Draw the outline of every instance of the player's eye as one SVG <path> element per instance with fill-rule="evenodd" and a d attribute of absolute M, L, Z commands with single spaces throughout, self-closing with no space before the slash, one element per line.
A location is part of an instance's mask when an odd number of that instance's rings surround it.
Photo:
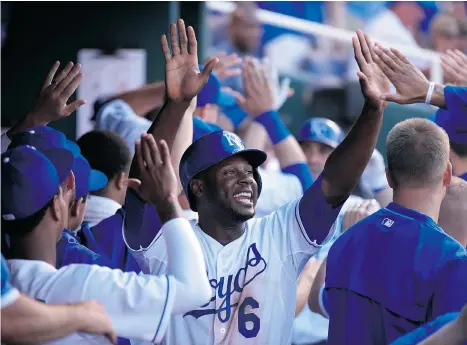
<path fill-rule="evenodd" d="M 235 175 L 235 173 L 236 173 L 234 169 L 227 169 L 226 171 L 225 169 L 224 175 L 229 175 L 227 176 Z"/>
<path fill-rule="evenodd" d="M 249 170 L 246 172 L 248 175 L 252 175 L 253 173 L 253 171 Z"/>

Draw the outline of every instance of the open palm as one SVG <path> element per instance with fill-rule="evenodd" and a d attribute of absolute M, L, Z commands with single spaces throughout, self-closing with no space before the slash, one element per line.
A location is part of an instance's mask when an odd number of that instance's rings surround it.
<path fill-rule="evenodd" d="M 360 69 L 358 73 L 363 94 L 366 100 L 370 102 L 373 105 L 377 106 L 382 103 L 381 99 L 383 95 L 389 92 L 391 84 L 388 78 L 384 74 L 375 62 L 375 55 L 372 43 L 369 38 L 360 31 L 357 31 L 357 38 L 353 38 L 353 46 L 356 60 Z"/>
<path fill-rule="evenodd" d="M 218 59 L 214 59 L 208 62 L 201 73 L 198 66 L 197 45 L 196 36 L 192 27 L 188 27 L 187 31 L 183 20 L 179 19 L 177 25 L 173 24 L 170 25 L 170 36 L 172 52 L 171 54 L 166 35 L 162 35 L 161 42 L 166 61 L 166 81 L 167 95 L 170 100 L 177 102 L 191 101 L 201 90 L 206 83 L 212 70 L 218 61 Z"/>

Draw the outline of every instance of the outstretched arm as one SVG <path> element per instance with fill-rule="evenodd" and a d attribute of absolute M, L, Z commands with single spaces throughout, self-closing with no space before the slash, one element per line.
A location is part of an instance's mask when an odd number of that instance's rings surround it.
<path fill-rule="evenodd" d="M 102 305 L 96 302 L 86 302 L 64 305 L 49 305 L 34 300 L 24 295 L 20 295 L 14 303 L 7 307 L 2 309 L 1 316 L 1 340 L 7 343 L 24 344 L 33 344 L 42 343 L 62 338 L 76 332 L 81 332 L 105 335 L 112 343 L 116 344 L 116 335 L 112 328 L 112 324 Z"/>
<path fill-rule="evenodd" d="M 375 48 L 375 61 L 377 64 L 395 87 L 397 92 L 393 94 L 386 93 L 382 95 L 382 99 L 400 104 L 428 103 L 435 106 L 449 110 L 458 106 L 467 104 L 467 87 L 463 86 L 446 86 L 429 82 L 420 70 L 415 66 L 400 52 L 395 48 L 388 49 L 378 44 Z"/>
<path fill-rule="evenodd" d="M 245 93 L 245 97 L 237 96 L 237 100 L 242 107 L 255 121 L 250 127 L 249 131 L 254 131 L 256 126 L 261 125 L 266 131 L 273 145 L 273 148 L 281 166 L 282 171 L 297 176 L 302 184 L 303 190 L 305 190 L 312 184 L 312 178 L 306 160 L 306 158 L 298 142 L 285 125 L 280 118 L 275 101 L 274 92 L 271 77 L 268 73 L 266 66 L 252 59 L 247 59 L 243 69 L 243 81 Z"/>
<path fill-rule="evenodd" d="M 199 71 L 196 36 L 192 26 L 186 30 L 183 20 L 178 19 L 178 40 L 177 35 L 177 27 L 174 23 L 170 25 L 171 46 L 172 53 L 169 48 L 166 36 L 162 35 L 161 42 L 166 61 L 166 75 L 165 80 L 167 98 L 161 110 L 148 131 L 157 141 L 162 140 L 166 142 L 171 153 L 173 167 L 178 178 L 180 160 L 183 153 L 192 142 L 192 114 L 189 110 L 190 103 L 193 107 L 196 97 L 206 83 L 213 68 L 217 64 L 217 59 L 211 60 L 205 67 L 202 72 Z M 124 230 L 128 245 L 133 248 L 147 247 L 159 232 L 161 224 L 152 208 L 137 201 L 134 195 L 127 195 L 127 199 L 135 200 L 134 207 L 127 202 L 125 206 L 127 213 Z M 142 174 L 135 157 L 131 165 L 129 186 L 138 190 L 138 180 Z M 143 217 L 153 218 L 147 228 L 143 223 Z"/>
<path fill-rule="evenodd" d="M 201 73 L 199 70 L 198 61 L 196 36 L 192 27 L 185 28 L 184 20 L 178 19 L 177 26 L 174 24 L 170 24 L 170 36 L 172 52 L 170 51 L 167 39 L 165 35 L 162 36 L 161 43 L 166 61 L 166 74 L 165 81 L 167 98 L 162 108 L 147 133 L 153 135 L 156 140 L 164 140 L 167 144 L 172 155 L 181 158 L 182 154 L 191 143 L 189 136 L 177 136 L 180 127 L 186 120 L 186 126 L 192 123 L 191 115 L 187 110 L 193 100 L 201 90 L 206 83 L 213 68 L 218 61 L 215 59 L 210 61 Z M 139 174 L 139 170 L 134 158 L 129 176 L 133 178 L 138 178 Z M 175 171 L 178 174 L 179 161 L 173 162 Z"/>
<path fill-rule="evenodd" d="M 374 54 L 372 44 L 368 37 L 361 32 L 357 31 L 358 38 L 353 38 L 353 45 L 355 57 L 360 69 L 358 73 L 363 94 L 365 98 L 365 103 L 361 114 L 341 144 L 332 152 L 327 161 L 321 176 L 305 193 L 300 202 L 300 216 L 305 230 L 310 240 L 319 244 L 325 241 L 342 205 L 358 182 L 374 150 L 382 124 L 383 114 L 386 104 L 381 99 L 383 94 L 389 90 L 390 83 L 374 62 Z"/>

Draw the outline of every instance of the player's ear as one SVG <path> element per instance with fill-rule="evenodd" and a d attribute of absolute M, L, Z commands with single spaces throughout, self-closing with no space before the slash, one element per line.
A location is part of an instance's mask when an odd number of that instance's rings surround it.
<path fill-rule="evenodd" d="M 203 194 L 204 188 L 204 184 L 202 180 L 200 179 L 192 179 L 190 182 L 190 188 L 193 194 L 197 197 L 201 197 Z"/>
<path fill-rule="evenodd" d="M 60 221 L 62 216 L 60 206 L 60 199 L 63 198 L 63 192 L 61 186 L 59 192 L 59 193 L 55 195 L 54 196 L 52 200 L 50 210 L 51 210 L 51 214 L 52 216 L 55 221 Z"/>
<path fill-rule="evenodd" d="M 128 181 L 128 177 L 126 173 L 125 172 L 121 172 L 119 176 L 115 179 L 115 183 L 118 190 L 121 190 L 125 188 L 127 184 L 126 183 L 127 179 Z"/>
<path fill-rule="evenodd" d="M 391 175 L 388 169 L 388 167 L 385 168 L 385 169 L 387 181 L 388 181 L 388 184 L 390 188 L 394 189 L 394 183 L 391 177 Z"/>
<path fill-rule="evenodd" d="M 76 217 L 80 216 L 81 206 L 83 202 L 83 198 L 79 198 L 81 199 L 76 200 L 74 204 L 72 206 L 70 210 L 70 213 L 72 217 Z"/>
<path fill-rule="evenodd" d="M 447 168 L 444 173 L 443 180 L 443 184 L 446 188 L 451 182 L 452 176 L 452 165 L 450 161 L 448 161 Z"/>

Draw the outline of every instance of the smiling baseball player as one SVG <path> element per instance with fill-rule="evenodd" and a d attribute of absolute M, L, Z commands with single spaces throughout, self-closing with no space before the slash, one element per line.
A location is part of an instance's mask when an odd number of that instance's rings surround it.
<path fill-rule="evenodd" d="M 330 230 L 343 204 L 360 177 L 371 156 L 381 127 L 384 105 L 379 98 L 388 86 L 385 79 L 379 77 L 377 67 L 368 60 L 368 42 L 360 32 L 353 42 L 356 57 L 361 69 L 362 91 L 367 101 L 361 115 L 349 134 L 330 156 L 322 174 L 312 186 L 306 190 L 302 198 L 287 204 L 267 217 L 254 219 L 256 203 L 262 188 L 261 178 L 257 168 L 266 160 L 266 154 L 260 150 L 247 149 L 238 136 L 225 130 L 210 133 L 193 142 L 182 156 L 179 174 L 191 208 L 199 213 L 199 223 L 192 220 L 191 224 L 200 243 L 207 263 L 207 274 L 212 290 L 212 298 L 207 304 L 171 319 L 170 325 L 162 344 L 289 344 L 294 314 L 298 275 L 309 258 L 333 236 Z M 156 275 L 166 271 L 168 263 L 166 245 L 158 233 L 150 243 L 144 243 L 142 215 L 144 211 L 147 190 L 136 188 L 137 193 L 130 191 L 127 196 L 126 206 L 127 214 L 124 231 L 125 238 L 143 270 Z M 198 62 L 193 53 L 187 50 L 193 46 L 194 34 L 191 30 L 187 39 L 183 21 L 179 21 L 180 46 L 176 43 L 176 27 L 171 25 L 172 56 L 164 37 L 162 41 L 167 62 L 166 73 L 170 73 L 177 67 L 178 77 L 183 80 L 183 87 L 176 87 L 168 80 L 168 101 L 173 108 L 179 102 L 188 102 L 202 85 L 199 81 L 201 73 L 197 72 Z M 276 121 L 277 112 L 269 111 L 260 114 L 251 114 L 274 133 L 277 143 L 291 135 L 281 121 Z M 132 166 L 134 177 L 139 176 Z M 153 221 L 150 229 L 157 228 Z"/>

